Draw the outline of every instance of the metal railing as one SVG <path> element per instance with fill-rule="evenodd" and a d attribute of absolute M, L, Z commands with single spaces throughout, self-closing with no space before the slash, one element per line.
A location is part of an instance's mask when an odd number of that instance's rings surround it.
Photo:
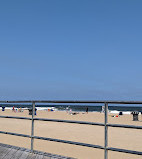
<path fill-rule="evenodd" d="M 11 132 L 0 131 L 0 133 L 5 134 L 19 136 L 24 137 L 31 138 L 31 152 L 35 151 L 34 150 L 34 139 L 39 139 L 44 140 L 57 142 L 69 144 L 82 146 L 100 149 L 103 149 L 104 151 L 104 159 L 108 159 L 108 151 L 113 151 L 132 154 L 138 155 L 142 155 L 142 152 L 140 151 L 136 151 L 124 149 L 116 148 L 112 147 L 108 147 L 108 127 L 118 127 L 123 128 L 138 129 L 142 129 L 142 126 L 116 124 L 109 124 L 108 121 L 108 104 L 142 104 L 142 101 L 0 101 L 0 103 L 32 103 L 32 118 L 25 117 L 9 116 L 0 116 L 0 118 L 4 118 L 17 119 L 31 120 L 32 121 L 31 134 L 31 135 L 20 134 Z M 69 123 L 80 124 L 91 125 L 104 126 L 104 131 L 105 137 L 104 146 L 97 145 L 84 143 L 71 141 L 58 139 L 43 137 L 38 136 L 34 136 L 34 121 L 37 121 L 35 120 L 42 121 L 58 122 Z M 35 112 L 35 103 L 77 103 L 84 103 L 91 104 L 96 103 L 100 104 L 101 103 L 105 104 L 105 108 L 104 119 L 105 117 L 104 123 L 89 122 L 83 121 L 64 120 L 56 119 L 39 118 L 35 118 L 34 116 Z"/>

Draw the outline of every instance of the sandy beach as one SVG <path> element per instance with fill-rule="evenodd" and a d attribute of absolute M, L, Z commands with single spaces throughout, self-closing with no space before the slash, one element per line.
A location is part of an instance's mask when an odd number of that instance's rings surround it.
<path fill-rule="evenodd" d="M 83 125 L 66 123 L 49 122 L 41 121 L 35 121 L 35 135 L 40 136 L 67 140 L 87 143 L 91 144 L 104 145 L 104 127 L 100 126 Z M 72 157 L 80 159 L 104 159 L 104 150 L 90 148 L 60 143 L 48 141 L 38 140 L 34 140 L 34 149 L 51 153 L 56 154 Z M 122 128 L 109 128 L 109 135 L 108 146 L 110 147 L 123 148 L 133 150 L 142 151 L 142 145 L 141 147 L 142 139 L 142 134 L 141 130 L 137 130 Z M 76 115 L 70 115 L 66 112 L 58 111 L 52 112 L 44 111 L 37 111 L 37 117 L 42 118 L 58 119 L 73 120 L 83 121 L 100 122 L 104 123 L 104 114 L 102 113 L 90 112 L 87 114 L 80 113 Z M 4 119 L 0 118 L 0 131 L 7 131 L 26 134 L 30 136 L 31 130 L 31 121 L 27 120 L 9 119 Z M 0 134 L 1 143 L 3 143 L 23 147 L 30 148 L 30 139 L 8 135 Z M 132 121 L 132 115 L 124 115 L 116 118 L 112 117 L 112 114 L 108 114 L 108 119 L 109 123 L 125 124 L 136 125 L 142 125 L 141 115 L 139 117 L 139 121 Z M 142 159 L 142 156 L 126 154 L 122 153 L 114 152 L 109 151 L 109 159 Z M 15 113 L 10 110 L 3 111 L 5 112 L 0 111 L 0 115 L 16 116 L 31 117 L 26 109 L 24 112 L 19 112 Z"/>

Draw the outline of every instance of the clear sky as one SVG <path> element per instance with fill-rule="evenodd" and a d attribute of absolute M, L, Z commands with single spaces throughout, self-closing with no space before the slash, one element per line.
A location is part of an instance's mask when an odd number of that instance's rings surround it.
<path fill-rule="evenodd" d="M 16 100 L 49 99 L 66 100 L 68 99 L 75 100 L 142 100 L 142 0 L 136 0 L 63 0 L 5 0 L 0 2 L 0 100 Z"/>

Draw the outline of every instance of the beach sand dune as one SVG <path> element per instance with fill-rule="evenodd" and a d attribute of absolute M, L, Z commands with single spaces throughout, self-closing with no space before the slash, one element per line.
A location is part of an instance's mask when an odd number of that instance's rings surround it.
<path fill-rule="evenodd" d="M 100 126 L 83 125 L 66 123 L 49 122 L 41 121 L 35 121 L 35 135 L 38 136 L 48 137 L 58 139 L 68 140 L 73 141 L 82 142 L 91 144 L 104 145 L 104 127 Z M 38 140 L 34 139 L 34 148 L 37 150 L 43 151 L 56 154 L 73 157 L 80 159 L 104 159 L 104 150 L 90 148 L 60 143 L 48 141 Z M 110 147 L 123 148 L 133 150 L 142 151 L 142 130 L 136 130 L 120 128 L 109 128 L 109 140 L 108 142 Z M 100 113 L 92 112 L 87 113 L 89 114 L 84 114 L 80 113 L 76 115 L 69 115 L 68 113 L 59 111 L 54 112 L 42 111 L 37 111 L 37 117 L 42 118 L 59 119 L 72 120 L 85 121 L 100 122 L 104 122 L 104 114 Z M 0 131 L 6 131 L 26 134 L 29 135 L 31 134 L 31 121 L 27 120 L 9 119 L 4 119 L 0 118 Z M 22 137 L 12 136 L 10 135 L 0 134 L 1 143 L 3 143 L 23 147 L 30 148 L 30 139 Z M 108 117 L 109 123 L 114 123 L 136 125 L 142 125 L 142 121 L 135 121 L 137 122 L 132 121 L 132 115 L 124 115 L 118 118 L 114 118 L 109 115 Z M 142 159 L 142 156 L 126 154 L 122 153 L 114 152 L 109 152 L 109 159 Z M 27 110 L 21 113 L 15 113 L 10 110 L 6 110 L 5 112 L 0 111 L 0 115 L 17 116 L 21 116 L 30 117 Z"/>

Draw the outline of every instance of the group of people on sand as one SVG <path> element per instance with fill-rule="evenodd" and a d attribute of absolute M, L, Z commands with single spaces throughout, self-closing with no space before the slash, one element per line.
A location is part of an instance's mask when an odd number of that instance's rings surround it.
<path fill-rule="evenodd" d="M 22 108 L 21 107 L 19 108 L 15 108 L 13 105 L 12 111 L 16 113 L 17 112 L 23 112 Z"/>
<path fill-rule="evenodd" d="M 72 112 L 72 109 L 69 109 L 67 106 L 66 111 L 66 112 L 70 114 L 71 115 L 75 115 L 80 113 L 78 112 Z M 86 107 L 86 112 L 88 115 L 88 107 Z M 84 113 L 83 112 L 83 114 L 84 114 Z"/>

